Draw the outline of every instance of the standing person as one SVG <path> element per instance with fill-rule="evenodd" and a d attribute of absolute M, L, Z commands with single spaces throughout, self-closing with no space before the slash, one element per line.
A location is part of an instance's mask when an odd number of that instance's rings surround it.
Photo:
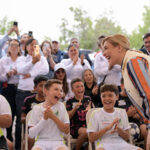
<path fill-rule="evenodd" d="M 60 62 L 64 65 L 67 75 L 67 77 L 70 81 L 71 80 L 75 78 L 82 78 L 83 71 L 86 69 L 90 69 L 91 68 L 90 65 L 86 59 L 84 59 L 84 57 L 79 58 L 79 51 L 77 47 L 75 46 L 77 45 L 72 44 L 70 46 L 69 44 L 68 51 L 69 58 L 68 59 L 64 59 Z"/>
<path fill-rule="evenodd" d="M 98 84 L 99 84 L 104 80 L 104 83 L 109 84 L 117 84 L 115 85 L 120 86 L 121 74 L 121 67 L 118 65 L 112 66 L 114 67 L 110 70 L 108 69 L 109 65 L 108 60 L 103 56 L 102 51 L 101 43 L 105 37 L 106 36 L 100 36 L 97 43 L 100 50 L 100 52 L 95 56 L 94 65 L 94 73 L 97 79 Z M 103 79 L 105 78 L 105 80 Z"/>
<path fill-rule="evenodd" d="M 109 65 L 109 69 L 114 68 L 112 67 L 116 64 L 121 65 L 122 69 L 122 75 L 124 80 L 124 84 L 127 94 L 131 101 L 134 105 L 137 111 L 143 119 L 143 120 L 147 125 L 148 133 L 147 142 L 147 146 L 146 150 L 150 150 L 150 95 L 149 97 L 150 89 L 150 85 L 149 87 L 150 79 L 149 75 L 150 73 L 150 60 L 149 56 L 146 55 L 138 52 L 130 50 L 130 44 L 128 40 L 125 36 L 119 34 L 115 34 L 104 39 L 102 44 L 103 48 L 103 55 L 108 59 Z"/>
<path fill-rule="evenodd" d="M 29 137 L 37 139 L 32 150 L 69 150 L 69 149 L 64 143 L 63 135 L 69 133 L 69 118 L 65 107 L 63 103 L 59 102 L 61 98 L 62 94 L 62 85 L 61 81 L 54 79 L 50 79 L 52 80 L 48 80 L 44 87 L 45 98 L 45 102 L 39 104 L 34 107 L 31 113 L 31 116 L 29 120 L 28 126 L 30 127 L 29 132 Z"/>
<path fill-rule="evenodd" d="M 19 81 L 17 91 L 15 102 L 16 102 L 16 120 L 15 141 L 15 146 L 16 150 L 20 150 L 21 146 L 21 108 L 23 105 L 23 104 L 25 97 L 32 95 L 32 90 L 33 92 L 34 86 L 33 79 L 38 75 L 44 75 L 48 73 L 49 69 L 49 67 L 46 59 L 44 56 L 40 56 L 40 52 L 39 51 L 37 55 L 35 52 L 37 43 L 37 40 L 33 39 L 27 40 L 25 52 L 25 56 L 21 56 L 17 61 L 17 71 L 20 75 L 19 77 Z"/>
<path fill-rule="evenodd" d="M 54 40 L 52 42 L 52 55 L 53 59 L 56 64 L 60 62 L 61 62 L 61 61 L 63 58 L 64 52 L 58 48 L 60 48 L 60 45 L 58 41 Z"/>
<path fill-rule="evenodd" d="M 15 99 L 17 91 L 17 87 L 19 80 L 19 76 L 17 72 L 17 61 L 21 55 L 19 46 L 20 44 L 18 40 L 14 39 L 13 39 L 9 41 L 8 52 L 7 56 L 2 57 L 0 60 L 0 66 L 1 70 L 0 77 L 0 81 L 6 82 L 3 84 L 2 95 L 5 97 L 9 104 L 11 108 L 12 114 L 12 121 L 13 121 L 16 114 L 16 108 Z M 13 141 L 12 134 L 12 126 L 9 128 L 7 128 L 7 138 L 12 141 Z"/>
<path fill-rule="evenodd" d="M 149 32 L 145 34 L 143 38 L 143 40 L 144 44 L 140 50 L 141 51 L 145 54 L 150 55 L 150 32 Z"/>
<path fill-rule="evenodd" d="M 54 69 L 55 63 L 52 56 L 52 46 L 50 42 L 46 40 L 44 41 L 43 41 L 41 45 L 41 49 L 43 53 L 43 54 L 47 60 L 49 65 L 49 71 L 47 75 L 46 76 L 50 79 L 52 79 L 54 75 Z"/>
<path fill-rule="evenodd" d="M 22 34 L 20 40 L 20 44 L 21 54 L 24 55 L 25 53 L 25 46 L 27 42 L 29 39 L 29 37 L 27 33 L 23 33 L 25 34 Z"/>
<path fill-rule="evenodd" d="M 83 54 L 85 58 L 89 63 L 92 68 L 93 64 L 88 54 L 89 53 L 83 53 L 81 49 L 80 51 L 80 43 L 78 39 L 79 38 L 74 38 L 76 37 L 72 38 L 70 41 L 70 45 L 71 44 L 77 45 L 76 46 L 79 50 L 79 57 L 82 57 Z"/>

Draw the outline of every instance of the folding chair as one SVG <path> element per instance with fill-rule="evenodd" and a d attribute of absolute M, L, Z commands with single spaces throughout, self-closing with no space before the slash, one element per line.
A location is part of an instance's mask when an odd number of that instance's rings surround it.
<path fill-rule="evenodd" d="M 88 125 L 92 112 L 93 112 L 99 109 L 100 108 L 92 108 L 87 112 L 86 117 L 86 124 Z M 89 143 L 88 150 L 92 150 L 92 144 L 89 140 Z M 89 134 L 88 135 L 89 137 Z"/>
<path fill-rule="evenodd" d="M 25 150 L 28 150 L 28 122 L 30 118 L 31 114 L 31 111 L 33 110 L 29 111 L 26 117 L 25 128 Z"/>

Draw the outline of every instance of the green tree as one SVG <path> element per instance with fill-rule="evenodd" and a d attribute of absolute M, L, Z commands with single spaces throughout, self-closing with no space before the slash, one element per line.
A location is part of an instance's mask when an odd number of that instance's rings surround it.
<path fill-rule="evenodd" d="M 97 41 L 97 38 L 101 35 L 107 35 L 105 36 L 114 34 L 118 33 L 121 34 L 125 34 L 125 30 L 123 29 L 112 20 L 107 18 L 108 17 L 104 16 L 100 18 L 95 21 L 96 23 L 94 29 L 94 36 L 95 34 L 94 39 L 94 41 Z M 96 42 L 94 46 L 93 44 L 93 46 L 95 50 L 97 46 Z"/>
<path fill-rule="evenodd" d="M 6 34 L 13 24 L 13 21 L 8 22 L 8 18 L 6 17 L 4 17 L 4 18 L 0 20 L 0 35 L 2 35 Z"/>
<path fill-rule="evenodd" d="M 108 35 L 116 33 L 123 33 L 124 31 L 120 26 L 115 23 L 110 19 L 109 19 L 105 16 L 93 21 L 92 20 L 88 15 L 88 14 L 86 11 L 79 8 L 75 8 L 71 7 L 70 10 L 73 13 L 74 17 L 74 24 L 73 24 L 71 29 L 69 29 L 69 25 L 67 20 L 63 18 L 62 20 L 62 24 L 60 26 L 61 31 L 62 35 L 60 38 L 64 43 L 63 44 L 67 45 L 69 41 L 72 37 L 76 37 L 79 39 L 80 43 L 80 47 L 83 48 L 87 49 L 91 49 L 95 50 L 97 47 L 97 46 L 96 42 L 98 37 L 103 34 Z"/>
<path fill-rule="evenodd" d="M 129 37 L 131 45 L 131 48 L 136 49 L 140 49 L 143 44 L 143 39 L 142 39 L 144 34 L 148 32 L 150 32 L 150 6 L 145 6 L 144 9 L 143 16 L 143 20 L 142 18 L 143 22 L 143 26 L 141 25 L 139 25 L 137 29 L 133 31 L 131 35 Z"/>

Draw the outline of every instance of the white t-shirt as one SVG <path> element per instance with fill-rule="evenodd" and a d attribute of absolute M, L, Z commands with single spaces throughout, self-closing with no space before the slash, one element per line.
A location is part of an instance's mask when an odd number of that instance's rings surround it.
<path fill-rule="evenodd" d="M 130 128 L 129 121 L 128 123 L 128 118 L 125 110 L 124 109 L 116 108 L 115 107 L 115 111 L 113 113 L 109 113 L 105 112 L 103 108 L 101 108 L 99 109 L 94 111 L 89 121 L 88 128 L 87 132 L 96 132 L 104 128 L 110 124 L 112 123 L 115 118 L 119 118 L 120 119 L 119 123 L 119 127 L 123 129 L 124 130 L 126 130 Z M 111 143 L 126 143 L 126 141 L 121 138 L 117 133 L 111 134 L 110 132 L 114 129 L 110 130 L 100 138 L 97 140 L 95 142 L 96 147 L 100 145 L 100 144 Z"/>
<path fill-rule="evenodd" d="M 4 98 L 1 94 L 0 97 L 0 115 L 4 115 L 7 114 L 11 115 L 11 109 L 9 104 L 5 98 L 5 96 Z M 2 131 L 3 134 L 6 138 L 6 129 L 4 128 L 0 128 L 0 133 Z"/>
<path fill-rule="evenodd" d="M 44 140 L 55 141 L 61 141 L 65 140 L 63 138 L 64 133 L 61 131 L 59 129 L 55 123 L 52 119 L 47 119 L 49 120 L 44 120 L 43 127 L 41 131 L 37 137 L 37 140 L 42 140 L 46 141 Z M 28 126 L 36 126 L 42 119 L 43 121 L 43 113 L 45 109 L 43 106 L 43 103 L 42 103 L 35 105 L 33 108 L 32 113 L 31 111 L 31 116 L 29 120 Z M 51 107 L 51 108 L 53 112 L 59 119 L 60 120 L 65 123 L 68 124 L 69 124 L 69 117 L 65 107 L 63 103 L 59 102 L 58 103 Z"/>

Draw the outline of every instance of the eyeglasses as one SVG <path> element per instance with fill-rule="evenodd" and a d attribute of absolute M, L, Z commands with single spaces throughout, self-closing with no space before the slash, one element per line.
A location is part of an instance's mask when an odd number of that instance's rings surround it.
<path fill-rule="evenodd" d="M 19 47 L 19 45 L 17 44 L 10 44 L 10 47 Z"/>
<path fill-rule="evenodd" d="M 58 70 L 57 69 L 56 74 L 65 73 L 65 70 Z"/>

